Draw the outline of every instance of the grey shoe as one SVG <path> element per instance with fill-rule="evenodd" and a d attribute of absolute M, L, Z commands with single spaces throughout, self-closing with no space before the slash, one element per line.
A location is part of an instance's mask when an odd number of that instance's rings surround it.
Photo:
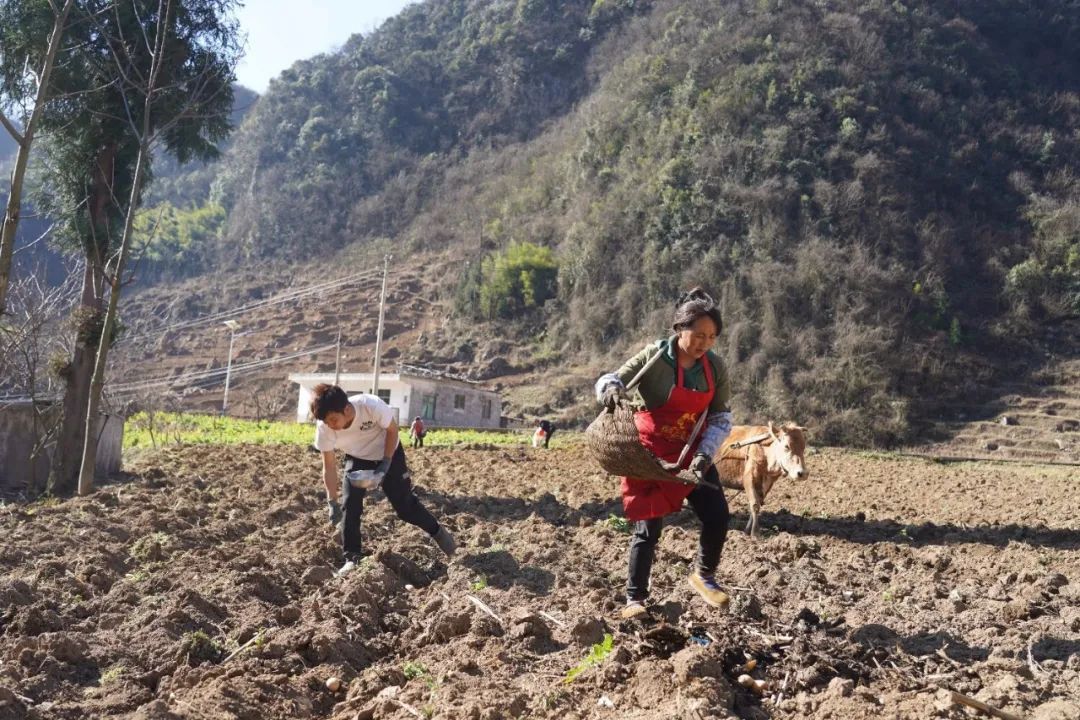
<path fill-rule="evenodd" d="M 620 613 L 620 617 L 624 620 L 630 620 L 641 617 L 648 612 L 643 602 L 638 600 L 634 600 L 628 599 L 626 604 Z"/>
<path fill-rule="evenodd" d="M 444 526 L 440 526 L 438 531 L 433 537 L 434 541 L 443 552 L 450 558 L 455 554 L 457 546 L 453 537 Z"/>

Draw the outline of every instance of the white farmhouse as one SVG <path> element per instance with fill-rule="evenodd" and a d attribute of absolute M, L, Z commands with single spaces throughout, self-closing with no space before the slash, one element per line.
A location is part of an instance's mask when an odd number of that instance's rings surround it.
<path fill-rule="evenodd" d="M 400 367 L 398 373 L 380 373 L 378 395 L 396 411 L 399 425 L 407 427 L 414 417 L 420 416 L 428 427 L 461 428 L 500 428 L 501 398 L 498 392 L 482 388 L 478 383 L 447 374 L 406 365 Z M 311 422 L 310 404 L 314 387 L 321 383 L 334 383 L 334 372 L 289 374 L 289 380 L 299 385 L 299 392 L 296 417 L 298 422 Z M 349 395 L 372 392 L 373 373 L 341 373 L 337 382 Z"/>

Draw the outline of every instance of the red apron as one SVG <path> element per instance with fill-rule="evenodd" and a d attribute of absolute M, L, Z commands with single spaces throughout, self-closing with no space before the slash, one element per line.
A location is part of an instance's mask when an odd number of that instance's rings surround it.
<path fill-rule="evenodd" d="M 638 411 L 634 416 L 641 443 L 657 457 L 668 462 L 677 461 L 701 413 L 706 412 L 712 400 L 715 388 L 711 364 L 706 354 L 702 359 L 708 389 L 702 393 L 683 387 L 683 370 L 676 360 L 676 382 L 665 404 L 655 409 Z M 696 486 L 673 482 L 655 481 L 624 477 L 621 482 L 622 497 L 625 516 L 631 521 L 646 520 L 667 515 L 680 509 L 684 500 Z M 683 463 L 683 469 L 689 466 L 700 438 L 700 434 Z"/>

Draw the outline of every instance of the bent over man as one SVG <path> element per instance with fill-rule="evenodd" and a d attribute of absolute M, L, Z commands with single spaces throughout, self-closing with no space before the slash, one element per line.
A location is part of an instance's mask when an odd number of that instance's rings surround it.
<path fill-rule="evenodd" d="M 342 541 L 345 562 L 338 574 L 344 574 L 354 569 L 361 556 L 361 519 L 364 498 L 368 490 L 381 486 L 399 518 L 425 530 L 447 556 L 452 556 L 457 548 L 454 539 L 423 505 L 413 490 L 404 452 L 399 440 L 399 431 L 392 409 L 378 397 L 361 393 L 350 397 L 337 385 L 321 384 L 314 388 L 311 410 L 316 422 L 315 446 L 323 455 L 323 480 L 327 495 L 328 514 L 332 525 L 342 524 Z M 346 477 L 344 482 L 339 482 L 335 450 L 345 452 Z M 342 505 L 337 502 L 340 485 Z"/>

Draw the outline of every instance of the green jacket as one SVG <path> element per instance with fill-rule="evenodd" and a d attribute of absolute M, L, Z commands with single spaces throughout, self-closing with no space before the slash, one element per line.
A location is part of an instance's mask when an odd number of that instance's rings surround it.
<path fill-rule="evenodd" d="M 635 392 L 635 401 L 649 410 L 662 406 L 667 400 L 676 381 L 675 354 L 676 335 L 649 345 L 630 359 L 615 373 L 624 385 L 628 384 L 657 352 L 663 353 L 662 359 L 652 366 L 642 379 Z M 715 392 L 708 412 L 730 412 L 730 382 L 722 360 L 710 350 L 705 356 L 712 364 Z M 703 365 L 700 359 L 695 365 L 683 371 L 683 386 L 691 390 L 703 392 L 708 389 Z"/>

